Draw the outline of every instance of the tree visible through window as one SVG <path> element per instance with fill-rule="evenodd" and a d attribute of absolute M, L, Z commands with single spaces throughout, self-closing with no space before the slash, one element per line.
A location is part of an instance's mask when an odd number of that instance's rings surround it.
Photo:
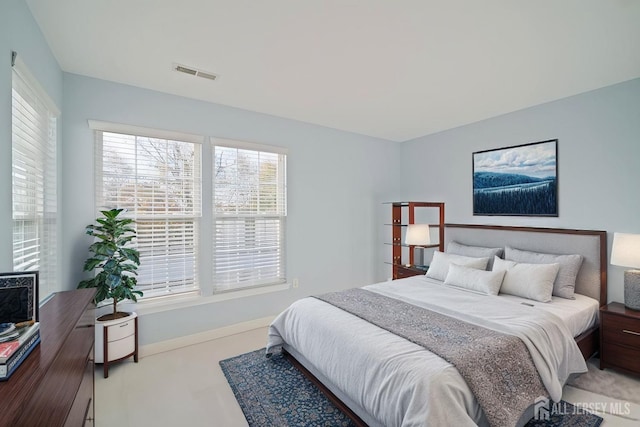
<path fill-rule="evenodd" d="M 127 215 L 136 220 L 137 236 L 134 242 L 141 255 L 137 289 L 144 292 L 144 298 L 200 291 L 205 294 L 286 283 L 285 253 L 286 203 L 286 151 L 282 148 L 229 140 L 211 139 L 211 145 L 203 145 L 205 137 L 101 122 L 89 121 L 96 134 L 96 209 L 125 208 Z M 212 190 L 202 194 L 202 182 L 212 183 Z M 202 157 L 203 150 L 208 155 L 205 163 Z"/>
<path fill-rule="evenodd" d="M 217 143 L 214 149 L 214 291 L 223 291 L 256 286 L 285 283 L 286 279 L 285 260 L 286 178 L 286 155 L 283 150 L 274 147 L 254 146 L 250 144 L 224 140 L 224 145 Z"/>
<path fill-rule="evenodd" d="M 201 212 L 201 144 L 189 142 L 97 130 L 96 134 L 97 150 L 97 200 L 99 209 L 126 208 L 126 215 L 136 220 L 137 238 L 133 241 L 140 254 L 141 265 L 138 271 L 138 289 L 146 293 L 144 297 L 197 290 L 199 285 L 197 264 L 199 223 Z"/>

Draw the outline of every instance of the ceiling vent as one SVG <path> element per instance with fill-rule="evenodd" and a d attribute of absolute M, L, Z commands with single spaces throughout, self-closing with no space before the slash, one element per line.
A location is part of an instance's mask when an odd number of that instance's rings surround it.
<path fill-rule="evenodd" d="M 173 68 L 176 71 L 187 74 L 211 80 L 215 80 L 219 77 L 212 73 L 204 71 L 178 64 L 174 64 Z"/>

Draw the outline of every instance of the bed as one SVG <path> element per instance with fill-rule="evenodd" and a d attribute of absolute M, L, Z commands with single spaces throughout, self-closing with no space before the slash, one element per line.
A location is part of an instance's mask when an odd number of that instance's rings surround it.
<path fill-rule="evenodd" d="M 267 352 L 275 351 L 280 347 L 359 425 L 380 426 L 469 425 L 496 425 L 494 414 L 481 393 L 472 391 L 464 371 L 413 340 L 411 335 L 404 335 L 376 325 L 357 312 L 357 303 L 353 313 L 318 298 L 311 297 L 297 301 L 277 317 L 269 328 Z M 511 337 L 515 336 L 526 346 L 547 396 L 554 400 L 560 400 L 562 387 L 570 375 L 586 371 L 585 359 L 597 350 L 598 307 L 606 302 L 606 231 L 446 224 L 445 248 L 458 243 L 472 247 L 502 248 L 511 247 L 543 254 L 579 255 L 582 260 L 575 278 L 575 299 L 553 297 L 551 302 L 541 302 L 515 295 L 488 295 L 455 286 L 448 286 L 433 277 L 419 276 L 367 286 L 352 292 L 376 299 L 392 300 L 396 321 L 404 315 L 408 323 L 421 323 L 414 321 L 424 312 L 426 316 L 447 316 Z M 523 425 L 533 414 L 534 400 L 515 424 L 512 417 L 507 425 Z M 433 323 L 431 330 L 439 327 L 440 317 L 426 317 L 422 324 Z M 481 371 L 491 369 L 483 363 Z M 437 332 L 447 335 L 449 331 Z"/>

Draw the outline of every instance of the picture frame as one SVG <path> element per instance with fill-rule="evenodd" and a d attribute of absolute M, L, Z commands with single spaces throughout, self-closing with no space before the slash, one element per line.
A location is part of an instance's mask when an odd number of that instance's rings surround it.
<path fill-rule="evenodd" d="M 474 152 L 472 156 L 473 216 L 535 216 L 558 217 L 558 170 L 557 166 L 558 150 L 558 139 L 548 140 L 488 150 Z"/>
<path fill-rule="evenodd" d="M 31 321 L 37 322 L 39 319 L 39 271 L 26 271 L 24 272 L 18 272 L 0 273 L 0 322 L 4 322 L 17 323 Z"/>

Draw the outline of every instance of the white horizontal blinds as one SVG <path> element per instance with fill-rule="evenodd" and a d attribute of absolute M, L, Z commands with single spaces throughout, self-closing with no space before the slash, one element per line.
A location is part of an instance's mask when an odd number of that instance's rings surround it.
<path fill-rule="evenodd" d="M 37 82 L 22 63 L 18 61 L 13 68 L 12 77 L 12 201 L 13 223 L 13 271 L 24 271 L 39 270 L 40 297 L 44 298 L 56 289 L 57 259 L 56 237 L 57 223 L 57 181 L 56 177 L 57 109 Z"/>
<path fill-rule="evenodd" d="M 286 283 L 285 254 L 286 186 L 286 155 L 281 152 L 274 152 L 264 147 L 253 149 L 244 148 L 248 143 L 239 143 L 236 147 L 233 141 L 225 141 L 225 145 L 214 145 L 214 293 L 241 288 Z"/>
<path fill-rule="evenodd" d="M 96 157 L 98 209 L 126 208 L 126 215 L 136 220 L 137 239 L 133 241 L 140 254 L 137 289 L 143 291 L 145 298 L 150 297 L 198 290 L 197 258 L 198 254 L 198 230 L 201 213 L 201 144 L 189 142 L 120 133 L 96 131 L 97 148 Z"/>

